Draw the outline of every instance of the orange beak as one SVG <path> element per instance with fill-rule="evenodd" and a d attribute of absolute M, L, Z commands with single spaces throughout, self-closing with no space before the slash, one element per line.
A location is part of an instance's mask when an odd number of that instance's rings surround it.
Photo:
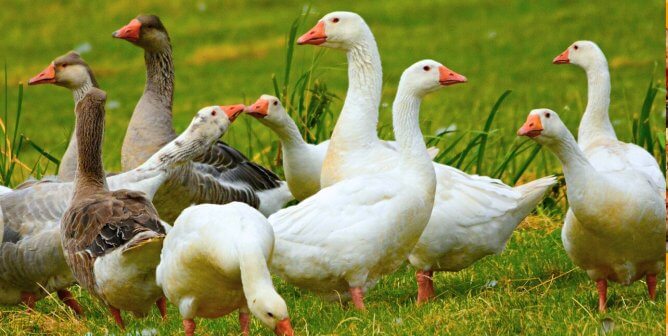
<path fill-rule="evenodd" d="M 141 27 L 141 22 L 136 19 L 133 19 L 126 25 L 120 29 L 112 33 L 112 37 L 127 40 L 133 42 L 137 42 L 139 39 Z"/>
<path fill-rule="evenodd" d="M 327 36 L 325 32 L 325 24 L 323 21 L 319 21 L 311 30 L 301 36 L 297 41 L 298 45 L 308 44 L 315 45 L 319 45 L 327 41 Z"/>
<path fill-rule="evenodd" d="M 245 107 L 246 106 L 242 104 L 238 104 L 236 105 L 219 106 L 224 112 L 227 116 L 230 121 L 231 122 L 232 122 L 244 111 Z"/>
<path fill-rule="evenodd" d="M 445 86 L 452 85 L 460 83 L 464 83 L 468 81 L 466 77 L 455 72 L 451 70 L 444 66 L 440 66 L 438 70 L 439 70 L 439 81 L 441 85 Z"/>
<path fill-rule="evenodd" d="M 559 55 L 553 59 L 553 64 L 566 64 L 570 63 L 569 56 L 569 49 L 567 49 Z"/>
<path fill-rule="evenodd" d="M 527 136 L 533 138 L 539 136 L 543 130 L 543 127 L 539 115 L 532 115 L 534 114 L 528 116 L 526 121 L 520 129 L 518 130 L 517 135 L 520 136 Z"/>
<path fill-rule="evenodd" d="M 278 322 L 274 330 L 275 334 L 281 336 L 294 336 L 294 332 L 291 325 L 289 317 L 284 319 Z"/>
<path fill-rule="evenodd" d="M 55 67 L 53 63 L 52 63 L 48 66 L 41 72 L 37 75 L 31 78 L 28 83 L 30 85 L 36 85 L 41 84 L 54 83 L 56 82 L 55 73 Z"/>
<path fill-rule="evenodd" d="M 268 114 L 269 101 L 264 99 L 258 99 L 255 103 L 250 106 L 247 107 L 245 111 L 247 113 L 254 117 L 259 118 L 263 118 L 267 116 Z"/>

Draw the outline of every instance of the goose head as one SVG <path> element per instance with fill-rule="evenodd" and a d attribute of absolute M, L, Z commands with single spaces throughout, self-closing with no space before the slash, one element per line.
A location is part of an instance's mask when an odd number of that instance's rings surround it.
<path fill-rule="evenodd" d="M 597 44 L 591 41 L 577 41 L 572 44 L 563 52 L 553 59 L 553 64 L 574 64 L 586 69 L 606 62 L 605 56 Z"/>
<path fill-rule="evenodd" d="M 225 133 L 231 124 L 239 114 L 243 112 L 245 106 L 241 104 L 237 105 L 217 106 L 211 106 L 200 109 L 188 128 L 188 131 L 195 134 L 194 137 L 208 139 L 217 139 Z"/>
<path fill-rule="evenodd" d="M 264 290 L 262 294 L 257 296 L 248 302 L 248 308 L 265 326 L 274 331 L 275 335 L 286 336 L 293 336 L 294 332 L 292 328 L 288 313 L 287 305 L 283 299 L 272 287 L 271 290 Z"/>
<path fill-rule="evenodd" d="M 526 136 L 540 144 L 549 146 L 558 142 L 565 137 L 566 133 L 570 133 L 568 129 L 562 121 L 557 113 L 549 109 L 542 108 L 532 110 L 529 114 L 526 121 L 518 131 L 517 134 L 520 136 Z"/>
<path fill-rule="evenodd" d="M 414 94 L 420 97 L 446 86 L 467 82 L 467 78 L 453 71 L 436 61 L 432 60 L 422 60 L 408 67 L 403 73 L 400 80 L 401 85 L 408 89 Z"/>
<path fill-rule="evenodd" d="M 330 13 L 321 18 L 316 25 L 297 40 L 297 43 L 301 45 L 305 44 L 318 45 L 331 48 L 346 50 L 368 37 L 372 36 L 370 29 L 361 16 L 352 12 L 343 12 L 339 11 Z"/>
<path fill-rule="evenodd" d="M 49 84 L 53 84 L 74 90 L 80 88 L 90 81 L 95 87 L 97 84 L 90 68 L 86 62 L 82 59 L 78 53 L 71 51 L 64 55 L 60 56 L 55 59 L 41 72 L 29 80 L 28 85 Z"/>
<path fill-rule="evenodd" d="M 281 124 L 284 119 L 289 117 L 286 111 L 277 97 L 270 95 L 264 94 L 254 103 L 246 108 L 245 112 L 250 115 L 265 122 L 276 125 Z"/>
<path fill-rule="evenodd" d="M 147 50 L 160 50 L 169 47 L 170 43 L 169 36 L 166 29 L 157 15 L 140 15 L 130 21 L 127 25 L 112 33 L 112 37 L 126 40 Z"/>

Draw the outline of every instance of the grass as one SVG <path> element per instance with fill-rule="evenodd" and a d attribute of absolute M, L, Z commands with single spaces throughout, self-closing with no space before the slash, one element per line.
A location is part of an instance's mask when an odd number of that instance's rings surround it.
<path fill-rule="evenodd" d="M 553 155 L 514 135 L 531 108 L 548 107 L 556 110 L 574 134 L 586 102 L 586 75 L 574 66 L 552 66 L 550 60 L 577 39 L 594 39 L 606 53 L 611 69 L 612 86 L 611 117 L 619 138 L 644 145 L 665 165 L 664 108 L 656 95 L 664 95 L 661 57 L 664 37 L 660 31 L 662 2 L 594 1 L 501 1 L 365 2 L 346 0 L 333 3 L 293 1 L 172 2 L 120 0 L 104 4 L 83 2 L 64 4 L 14 2 L 0 13 L 4 33 L 0 37 L 1 56 L 8 65 L 2 133 L 0 168 L 1 183 L 15 186 L 29 175 L 54 174 L 56 160 L 65 150 L 73 124 L 73 99 L 65 89 L 48 86 L 22 88 L 20 84 L 45 67 L 53 58 L 75 48 L 88 51 L 83 53 L 109 97 L 104 155 L 107 171 L 120 169 L 120 147 L 131 112 L 144 86 L 144 67 L 140 49 L 113 39 L 108 35 L 140 12 L 159 14 L 172 35 L 177 78 L 174 107 L 175 129 L 182 131 L 200 106 L 252 102 L 263 92 L 278 95 L 308 140 L 315 143 L 328 138 L 344 98 L 347 82 L 345 57 L 342 53 L 291 43 L 326 12 L 344 9 L 359 12 L 373 28 L 383 59 L 384 83 L 379 132 L 385 138 L 391 138 L 390 107 L 402 69 L 422 58 L 432 58 L 469 77 L 469 82 L 428 96 L 422 108 L 422 126 L 426 141 L 442 149 L 437 160 L 472 172 L 498 177 L 510 184 L 562 171 Z M 437 301 L 416 309 L 413 271 L 408 266 L 382 280 L 368 295 L 368 313 L 359 313 L 309 295 L 277 280 L 278 290 L 287 300 L 296 330 L 301 335 L 346 335 L 523 334 L 527 335 L 600 334 L 604 324 L 609 335 L 665 333 L 665 294 L 661 289 L 657 302 L 648 302 L 643 281 L 629 287 L 611 286 L 607 315 L 596 312 L 595 285 L 565 256 L 559 235 L 565 204 L 561 187 L 520 227 L 502 255 L 489 257 L 460 273 L 436 275 Z M 3 307 L 0 311 L 0 335 L 75 334 L 119 334 L 104 309 L 76 287 L 75 292 L 87 309 L 87 320 L 77 320 L 54 298 L 39 301 L 36 314 L 25 315 L 21 307 Z M 240 117 L 224 139 L 254 159 L 280 171 L 277 139 L 253 119 Z M 177 334 L 182 328 L 175 307 L 170 306 L 170 320 L 161 323 L 156 311 L 143 321 L 126 316 L 130 333 L 154 330 L 161 335 Z M 214 320 L 198 320 L 202 334 L 238 334 L 236 316 Z M 270 334 L 253 321 L 253 333 Z M 294 20 L 299 12 L 311 13 Z M 660 279 L 659 288 L 665 288 L 665 279 Z"/>

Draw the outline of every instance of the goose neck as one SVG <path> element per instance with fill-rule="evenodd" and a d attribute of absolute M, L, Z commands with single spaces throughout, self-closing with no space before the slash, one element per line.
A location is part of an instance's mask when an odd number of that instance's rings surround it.
<path fill-rule="evenodd" d="M 76 134 L 73 133 L 65 153 L 61 159 L 58 174 L 59 181 L 70 181 L 74 179 L 77 165 L 77 155 L 78 149 L 76 137 Z M 92 74 L 85 80 L 83 84 L 73 89 L 72 90 L 75 106 L 79 103 L 90 89 L 97 86 Z"/>
<path fill-rule="evenodd" d="M 76 137 L 78 144 L 78 163 L 75 181 L 75 190 L 74 199 L 105 189 L 106 185 L 102 159 L 102 145 L 104 133 L 104 124 L 105 112 L 103 106 L 86 106 L 83 108 L 77 108 Z"/>
<path fill-rule="evenodd" d="M 238 244 L 238 250 L 240 265 L 240 271 L 244 294 L 250 305 L 253 300 L 262 296 L 263 293 L 268 290 L 274 290 L 267 264 L 267 261 L 261 248 L 252 242 L 242 244 Z"/>
<path fill-rule="evenodd" d="M 615 132 L 610 121 L 608 112 L 610 103 L 610 76 L 607 63 L 604 59 L 586 69 L 588 84 L 588 97 L 587 106 L 579 127 L 578 136 L 580 143 L 587 142 L 596 137 L 602 137 L 616 139 Z"/>
<path fill-rule="evenodd" d="M 287 149 L 300 147 L 306 144 L 297 126 L 293 120 L 289 116 L 285 116 L 278 123 L 265 121 L 261 119 L 260 120 L 271 129 L 279 138 L 283 147 L 287 148 Z"/>
<path fill-rule="evenodd" d="M 399 152 L 402 158 L 401 165 L 407 165 L 426 173 L 431 172 L 430 176 L 434 174 L 433 168 L 422 135 L 419 123 L 419 113 L 422 97 L 412 92 L 409 88 L 403 87 L 400 85 L 396 98 L 393 104 L 393 125 L 395 137 L 399 147 Z"/>
<path fill-rule="evenodd" d="M 564 136 L 549 144 L 548 146 L 554 153 L 562 164 L 564 175 L 568 185 L 574 188 L 585 183 L 594 181 L 598 176 L 595 170 L 586 157 L 573 136 L 570 132 L 565 132 Z"/>
<path fill-rule="evenodd" d="M 367 142 L 371 139 L 377 139 L 378 110 L 381 98 L 382 84 L 382 66 L 376 43 L 369 31 L 365 38 L 351 46 L 347 52 L 349 85 L 342 111 L 335 127 L 332 138 L 345 138 L 346 142 L 353 143 Z"/>
<path fill-rule="evenodd" d="M 152 95 L 158 103 L 162 104 L 164 108 L 162 111 L 171 115 L 174 85 L 174 70 L 171 45 L 168 45 L 163 48 L 156 50 L 145 50 L 146 80 L 144 95 Z"/>

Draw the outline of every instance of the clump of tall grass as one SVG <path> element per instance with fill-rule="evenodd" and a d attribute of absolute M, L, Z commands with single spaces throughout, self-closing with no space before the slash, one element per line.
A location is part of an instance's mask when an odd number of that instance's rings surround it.
<path fill-rule="evenodd" d="M 31 176 L 38 179 L 42 177 L 52 164 L 58 168 L 59 160 L 51 155 L 20 132 L 20 125 L 22 112 L 23 92 L 23 85 L 21 82 L 18 87 L 18 96 L 16 102 L 16 109 L 14 114 L 10 116 L 10 104 L 7 66 L 5 63 L 4 68 L 4 112 L 0 120 L 0 139 L 2 139 L 0 146 L 0 183 L 5 186 L 12 187 Z M 22 151 L 27 147 L 36 150 L 40 155 L 34 163 L 30 164 L 23 161 L 20 158 Z"/>

